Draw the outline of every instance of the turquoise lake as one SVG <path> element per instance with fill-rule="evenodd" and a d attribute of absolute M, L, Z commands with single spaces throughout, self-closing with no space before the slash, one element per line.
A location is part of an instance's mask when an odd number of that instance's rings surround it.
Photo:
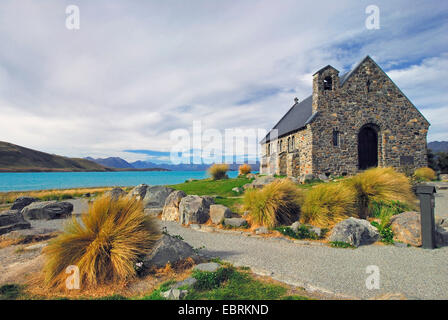
<path fill-rule="evenodd" d="M 189 179 L 203 179 L 208 177 L 206 171 L 170 171 L 166 172 L 158 171 L 127 171 L 125 172 L 43 172 L 21 173 L 0 173 L 0 192 L 11 191 L 22 191 L 52 189 L 60 189 L 84 187 L 121 186 L 133 186 L 144 183 L 150 185 L 161 185 L 182 183 Z M 238 175 L 238 171 L 231 171 L 227 174 L 232 178 Z"/>

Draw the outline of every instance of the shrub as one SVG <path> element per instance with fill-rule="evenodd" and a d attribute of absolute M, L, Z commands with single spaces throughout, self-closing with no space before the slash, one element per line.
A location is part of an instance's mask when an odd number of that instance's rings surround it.
<path fill-rule="evenodd" d="M 408 204 L 400 202 L 401 201 L 380 201 L 378 202 L 374 200 L 370 202 L 369 207 L 369 215 L 372 217 L 378 218 L 382 215 L 381 214 L 384 209 L 384 207 L 392 211 L 392 215 L 396 215 L 404 212 L 413 210 L 414 208 Z"/>
<path fill-rule="evenodd" d="M 300 207 L 301 191 L 297 188 L 295 184 L 288 179 L 283 179 L 279 180 L 276 180 L 260 189 L 250 189 L 245 192 L 243 199 L 243 208 L 249 212 L 249 220 L 256 225 L 262 225 L 269 228 L 281 225 L 289 225 L 294 221 L 294 217 L 300 213 Z"/>
<path fill-rule="evenodd" d="M 436 179 L 436 174 L 434 170 L 430 168 L 426 167 L 423 167 L 423 168 L 416 169 L 414 173 L 414 178 L 418 181 L 431 181 Z"/>
<path fill-rule="evenodd" d="M 198 281 L 192 286 L 198 290 L 209 290 L 217 288 L 224 282 L 228 280 L 236 271 L 233 267 L 226 267 L 222 268 L 219 268 L 217 271 L 213 272 L 200 271 L 196 270 L 193 272 L 192 277 Z"/>
<path fill-rule="evenodd" d="M 214 180 L 218 180 L 226 178 L 227 176 L 226 174 L 229 169 L 229 166 L 226 164 L 213 164 L 208 170 L 208 172 L 212 178 Z"/>
<path fill-rule="evenodd" d="M 141 201 L 125 197 L 113 200 L 108 196 L 102 196 L 89 207 L 88 214 L 83 215 L 80 222 L 74 217 L 71 223 L 67 224 L 63 233 L 49 243 L 44 252 L 46 259 L 44 270 L 47 285 L 61 285 L 66 276 L 64 272 L 67 266 L 74 265 L 78 267 L 81 285 L 91 285 L 102 284 L 112 281 L 120 281 L 129 279 L 136 275 L 135 265 L 143 255 L 150 251 L 160 234 L 156 221 L 144 214 Z"/>
<path fill-rule="evenodd" d="M 304 202 L 302 206 L 301 219 L 304 223 L 309 223 L 316 226 L 325 227 L 342 220 L 356 213 L 356 193 L 349 185 L 342 183 L 328 183 L 324 184 L 320 184 L 309 190 L 305 196 Z"/>
<path fill-rule="evenodd" d="M 384 201 L 398 201 L 406 203 L 412 201 L 414 198 L 411 188 L 411 184 L 408 178 L 403 174 L 396 171 L 392 168 L 371 168 L 347 180 L 346 184 L 352 187 L 356 191 L 358 209 L 360 218 L 366 218 L 369 214 L 369 207 L 373 201 L 379 202 Z"/>
<path fill-rule="evenodd" d="M 251 167 L 249 164 L 243 164 L 239 166 L 239 174 L 241 175 L 245 175 L 251 173 L 252 168 Z"/>

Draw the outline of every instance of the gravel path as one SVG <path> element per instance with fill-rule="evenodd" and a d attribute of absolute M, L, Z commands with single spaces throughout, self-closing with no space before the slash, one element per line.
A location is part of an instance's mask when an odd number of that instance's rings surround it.
<path fill-rule="evenodd" d="M 401 248 L 393 246 L 374 245 L 361 247 L 357 249 L 344 249 L 321 246 L 300 245 L 282 240 L 250 237 L 227 233 L 209 233 L 197 231 L 183 227 L 176 223 L 163 222 L 170 234 L 183 236 L 184 240 L 196 248 L 205 247 L 202 252 L 208 255 L 219 257 L 236 265 L 242 265 L 252 267 L 253 271 L 272 275 L 276 279 L 312 290 L 316 289 L 320 291 L 355 298 L 368 298 L 380 295 L 384 293 L 404 293 L 408 298 L 431 299 L 448 299 L 448 247 L 434 250 L 427 250 L 416 248 Z M 366 267 L 370 265 L 377 265 L 380 270 L 380 289 L 368 290 L 365 284 L 367 276 Z"/>

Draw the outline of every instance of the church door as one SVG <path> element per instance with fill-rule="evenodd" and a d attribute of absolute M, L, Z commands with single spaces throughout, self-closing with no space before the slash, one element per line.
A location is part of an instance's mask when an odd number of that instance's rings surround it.
<path fill-rule="evenodd" d="M 363 170 L 372 167 L 376 167 L 378 164 L 378 138 L 377 131 L 371 126 L 368 125 L 361 128 L 358 135 L 358 166 L 360 170 Z"/>

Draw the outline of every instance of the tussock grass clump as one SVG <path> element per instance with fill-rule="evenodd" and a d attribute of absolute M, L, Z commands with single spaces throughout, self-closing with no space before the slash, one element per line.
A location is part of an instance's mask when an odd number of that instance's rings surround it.
<path fill-rule="evenodd" d="M 249 164 L 243 164 L 239 166 L 239 174 L 241 175 L 245 175 L 251 173 L 252 168 L 251 167 Z"/>
<path fill-rule="evenodd" d="M 319 184 L 308 191 L 305 197 L 302 207 L 301 220 L 305 223 L 309 223 L 315 226 L 322 227 L 326 227 L 356 214 L 356 193 L 352 187 L 343 183 L 327 183 L 325 184 Z"/>
<path fill-rule="evenodd" d="M 418 181 L 432 181 L 436 179 L 436 174 L 434 170 L 428 167 L 424 167 L 422 168 L 416 169 L 413 176 Z"/>
<path fill-rule="evenodd" d="M 405 203 L 413 201 L 414 197 L 410 181 L 404 174 L 398 172 L 392 168 L 371 168 L 347 180 L 346 184 L 352 187 L 356 193 L 360 218 L 367 218 L 369 214 L 369 207 L 373 201 L 379 202 L 384 201 L 399 201 Z"/>
<path fill-rule="evenodd" d="M 213 180 L 217 180 L 224 179 L 228 176 L 226 174 L 229 169 L 229 166 L 226 164 L 213 164 L 208 170 L 209 175 L 211 176 Z"/>
<path fill-rule="evenodd" d="M 87 214 L 83 215 L 80 222 L 75 218 L 66 226 L 64 232 L 48 244 L 44 251 L 46 259 L 44 270 L 46 284 L 52 286 L 63 285 L 67 276 L 64 269 L 73 264 L 79 268 L 81 286 L 94 286 L 98 284 L 104 284 L 114 281 L 126 281 L 136 275 L 135 265 L 141 256 L 148 253 L 160 236 L 160 232 L 156 221 L 152 218 L 145 216 L 141 201 L 124 197 L 114 200 L 107 196 L 102 196 L 91 205 Z"/>
<path fill-rule="evenodd" d="M 244 209 L 249 212 L 249 218 L 252 224 L 261 225 L 271 228 L 281 225 L 288 225 L 292 223 L 300 211 L 300 203 L 302 196 L 301 190 L 292 182 L 288 179 L 280 179 L 282 180 L 277 180 L 265 186 L 261 189 L 250 189 L 245 192 L 243 200 Z"/>

